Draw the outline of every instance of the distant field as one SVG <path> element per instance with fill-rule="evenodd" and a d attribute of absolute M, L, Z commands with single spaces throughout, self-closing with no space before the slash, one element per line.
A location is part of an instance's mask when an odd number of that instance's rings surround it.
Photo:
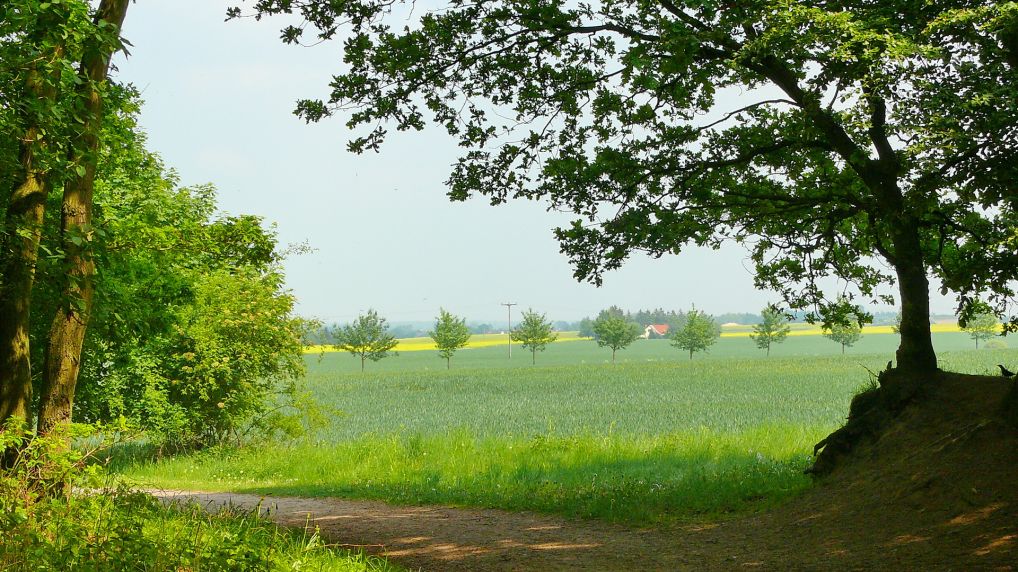
<path fill-rule="evenodd" d="M 476 334 L 471 337 L 467 347 L 471 349 L 502 346 L 508 347 L 508 334 Z M 395 351 L 404 352 L 410 352 L 435 350 L 434 341 L 429 337 L 401 338 Z M 723 326 L 721 338 L 748 338 L 752 331 L 752 325 Z M 790 324 L 791 328 L 790 336 L 821 336 L 822 332 L 819 326 L 808 324 Z M 863 335 L 872 335 L 893 334 L 892 326 L 868 326 L 863 329 Z M 556 342 L 591 341 L 587 338 L 580 338 L 576 331 L 560 332 Z M 934 324 L 930 329 L 935 333 L 956 333 L 961 331 L 956 324 Z M 325 353 L 339 351 L 330 345 L 314 345 L 307 348 L 306 353 Z"/>
<path fill-rule="evenodd" d="M 228 452 L 222 450 L 125 468 L 130 477 L 150 485 L 263 493 L 371 498 L 409 504 L 432 503 L 534 510 L 636 523 L 714 516 L 755 509 L 776 502 L 810 485 L 803 473 L 812 445 L 842 423 L 852 395 L 893 356 L 896 335 L 867 335 L 843 357 L 839 345 L 818 336 L 791 337 L 768 357 L 745 338 L 722 338 L 710 353 L 691 360 L 664 340 L 642 340 L 620 354 L 621 363 L 611 366 L 610 353 L 589 340 L 554 344 L 531 366 L 528 355 L 508 355 L 502 347 L 475 348 L 456 353 L 451 371 L 431 351 L 408 352 L 372 365 L 362 374 L 356 361 L 342 354 L 309 355 L 308 388 L 329 413 L 328 423 L 307 440 Z M 973 350 L 967 334 L 938 333 L 934 337 L 944 368 L 974 373 L 992 373 L 996 363 L 1018 363 L 1018 350 Z"/>
<path fill-rule="evenodd" d="M 466 348 L 472 349 L 499 346 L 508 346 L 508 334 L 473 334 Z M 432 350 L 436 349 L 433 341 L 430 337 L 401 338 L 394 351 L 401 352 L 410 352 Z M 308 347 L 305 353 L 325 353 L 339 351 L 333 345 L 314 345 Z M 556 342 L 578 341 L 584 339 L 578 337 L 577 332 L 560 332 Z"/>

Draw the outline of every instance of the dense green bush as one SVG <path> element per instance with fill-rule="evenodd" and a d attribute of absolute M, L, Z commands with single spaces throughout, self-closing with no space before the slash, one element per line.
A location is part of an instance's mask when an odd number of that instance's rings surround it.
<path fill-rule="evenodd" d="M 145 137 L 136 124 L 140 101 L 134 89 L 114 86 L 110 91 L 95 189 L 95 234 L 90 243 L 99 271 L 95 279 L 96 298 L 85 342 L 75 400 L 75 422 L 111 422 L 123 417 L 146 431 L 149 442 L 175 451 L 282 432 L 290 435 L 301 430 L 303 394 L 297 384 L 303 372 L 302 337 L 314 324 L 293 315 L 294 299 L 285 287 L 281 261 L 293 250 L 280 249 L 274 230 L 254 216 L 218 213 L 212 186 L 180 187 L 174 172 L 145 147 Z M 48 205 L 42 257 L 38 264 L 32 311 L 31 341 L 33 368 L 41 372 L 49 322 L 61 300 L 61 277 L 66 271 L 58 239 L 60 204 Z"/>

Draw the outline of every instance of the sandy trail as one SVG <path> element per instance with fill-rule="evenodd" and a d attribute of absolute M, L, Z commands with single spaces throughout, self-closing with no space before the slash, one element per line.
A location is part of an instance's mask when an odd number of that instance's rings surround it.
<path fill-rule="evenodd" d="M 726 524 L 658 530 L 645 530 L 586 520 L 572 520 L 552 516 L 481 509 L 465 509 L 433 506 L 413 507 L 392 506 L 381 502 L 320 498 L 275 497 L 244 494 L 164 490 L 151 490 L 151 494 L 168 501 L 198 502 L 210 510 L 229 505 L 250 510 L 261 504 L 263 513 L 277 523 L 295 527 L 317 526 L 328 541 L 384 556 L 407 567 L 425 570 L 681 570 L 726 569 L 745 566 L 754 569 L 778 567 L 780 561 L 748 557 L 745 546 L 736 545 L 727 550 L 718 544 Z"/>

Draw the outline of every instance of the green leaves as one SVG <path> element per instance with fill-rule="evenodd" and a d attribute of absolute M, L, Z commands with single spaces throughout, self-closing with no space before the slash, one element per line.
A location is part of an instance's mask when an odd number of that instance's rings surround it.
<path fill-rule="evenodd" d="M 762 320 L 760 323 L 753 326 L 753 332 L 750 337 L 758 348 L 766 350 L 768 356 L 772 345 L 783 342 L 789 333 L 791 329 L 788 323 L 789 319 L 787 315 L 782 312 L 776 307 L 772 305 L 769 305 L 761 311 Z"/>
<path fill-rule="evenodd" d="M 519 342 L 525 348 L 530 350 L 532 354 L 532 363 L 536 363 L 536 352 L 545 350 L 547 345 L 556 340 L 558 336 L 553 330 L 551 322 L 546 319 L 546 315 L 536 313 L 531 308 L 523 313 L 522 321 L 510 334 L 511 341 Z"/>
<path fill-rule="evenodd" d="M 713 318 L 705 313 L 694 308 L 686 316 L 686 321 L 683 327 L 677 329 L 671 334 L 672 346 L 689 352 L 689 358 L 692 359 L 694 352 L 705 351 L 716 342 L 720 335 L 720 328 L 715 322 Z"/>
<path fill-rule="evenodd" d="M 392 335 L 388 334 L 388 326 L 385 319 L 378 316 L 375 310 L 369 309 L 367 313 L 359 316 L 355 321 L 331 332 L 335 341 L 333 345 L 339 350 L 346 351 L 361 359 L 361 369 L 364 369 L 365 360 L 378 361 L 388 356 L 390 351 L 398 345 L 398 341 Z"/>
<path fill-rule="evenodd" d="M 639 325 L 630 321 L 623 316 L 615 314 L 602 314 L 593 322 L 592 329 L 599 346 L 611 348 L 613 361 L 617 350 L 626 348 L 639 337 L 641 330 Z"/>
<path fill-rule="evenodd" d="M 451 368 L 451 358 L 457 350 L 466 346 L 471 336 L 470 331 L 466 324 L 465 318 L 459 318 L 440 308 L 440 314 L 436 321 L 434 329 L 428 334 L 434 341 L 440 357 L 447 360 L 447 365 Z"/>

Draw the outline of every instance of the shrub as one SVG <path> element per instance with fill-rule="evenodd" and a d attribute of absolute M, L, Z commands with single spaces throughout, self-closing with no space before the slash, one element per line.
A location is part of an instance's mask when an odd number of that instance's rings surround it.
<path fill-rule="evenodd" d="M 115 570 L 177 571 L 320 570 L 382 571 L 395 569 L 383 560 L 326 547 L 316 530 L 294 531 L 281 529 L 254 514 L 236 511 L 210 515 L 195 504 L 184 506 L 162 504 L 150 495 L 131 491 L 122 484 L 106 476 L 91 451 L 67 450 L 61 438 L 34 438 L 19 428 L 12 426 L 0 430 L 0 453 L 6 452 L 7 468 L 0 472 L 0 570 L 14 572 L 48 570 L 102 571 Z M 95 435 L 97 429 L 78 426 L 74 431 L 79 438 Z"/>

